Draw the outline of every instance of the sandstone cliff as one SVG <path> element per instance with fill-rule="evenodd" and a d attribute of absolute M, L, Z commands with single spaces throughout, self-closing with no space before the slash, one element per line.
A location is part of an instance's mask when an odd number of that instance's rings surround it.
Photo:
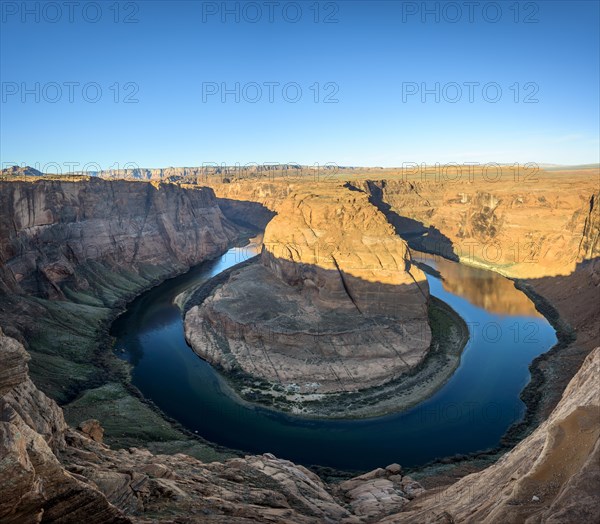
<path fill-rule="evenodd" d="M 560 401 L 548 419 L 514 449 L 484 471 L 467 476 L 445 490 L 429 493 L 414 501 L 405 512 L 383 519 L 385 523 L 439 522 L 498 523 L 536 522 L 554 523 L 597 522 L 600 518 L 600 507 L 597 502 L 600 485 L 600 392 L 597 385 L 600 368 L 600 348 L 596 348 L 587 358 L 579 371 L 566 388 Z"/>
<path fill-rule="evenodd" d="M 578 262 L 600 256 L 600 211 L 597 175 L 547 174 L 535 180 L 518 182 L 501 180 L 494 182 L 478 179 L 469 182 L 388 180 L 364 182 L 357 185 L 368 192 L 375 204 L 387 210 L 388 217 L 401 235 L 406 235 L 415 247 L 447 256 L 459 258 L 462 262 L 484 265 L 511 277 L 532 278 L 571 274 Z"/>
<path fill-rule="evenodd" d="M 207 180 L 218 197 L 234 201 L 255 201 L 274 211 L 293 192 L 310 185 L 316 193 L 326 192 L 346 181 L 346 189 L 365 192 L 396 229 L 413 247 L 470 263 L 480 264 L 513 277 L 532 278 L 570 274 L 578 262 L 600 256 L 600 195 L 598 191 L 599 177 L 598 169 L 524 172 L 504 165 L 497 173 L 448 169 L 438 170 L 425 170 L 415 173 L 399 170 L 340 169 L 336 177 L 321 182 L 309 177 L 277 177 L 267 180 L 234 180 L 225 184 L 216 179 Z"/>
<path fill-rule="evenodd" d="M 249 457 L 224 463 L 206 464 L 185 455 L 160 456 L 141 449 L 114 451 L 98 442 L 97 424 L 86 424 L 86 435 L 66 426 L 59 407 L 42 394 L 26 376 L 26 353 L 17 342 L 0 334 L 0 520 L 4 522 L 50 521 L 79 522 L 173 521 L 186 518 L 192 521 L 231 523 L 268 520 L 274 522 L 377 522 L 385 515 L 392 515 L 384 522 L 597 522 L 598 462 L 598 406 L 597 389 L 599 349 L 595 351 L 569 385 L 553 413 L 530 437 L 490 468 L 470 476 L 444 491 L 424 492 L 394 466 L 336 486 L 326 484 L 303 468 L 271 456 Z M 118 242 L 103 242 L 95 272 L 86 270 L 89 264 L 70 259 L 50 234 L 36 244 L 39 233 L 50 228 L 41 221 L 24 231 L 10 220 L 3 221 L 0 233 L 13 232 L 2 240 L 2 254 L 8 245 L 13 263 L 8 271 L 3 266 L 10 259 L 2 257 L 2 322 L 31 347 L 41 347 L 32 335 L 35 322 L 52 335 L 57 352 L 45 359 L 38 378 L 54 375 L 53 381 L 67 380 L 72 374 L 56 364 L 59 358 L 91 360 L 77 337 L 61 339 L 61 330 L 98 322 L 97 312 L 168 274 L 162 265 L 156 273 L 141 270 L 160 260 L 148 247 L 143 258 L 118 258 Z M 555 206 L 541 206 L 536 221 L 514 218 L 510 209 L 485 197 L 474 205 L 475 214 L 492 204 L 494 219 L 466 219 L 462 230 L 468 239 L 497 230 L 497 210 L 503 210 L 499 239 L 528 238 L 541 232 L 551 245 L 545 253 L 561 262 L 526 266 L 504 260 L 496 267 L 489 259 L 487 265 L 508 274 L 531 277 L 525 283 L 551 301 L 561 315 L 576 329 L 578 352 L 570 353 L 563 346 L 553 359 L 542 362 L 550 386 L 558 397 L 590 348 L 598 343 L 599 274 L 597 258 L 598 220 L 594 181 L 568 179 L 553 186 L 523 188 L 537 196 L 534 204 L 554 193 Z M 423 240 L 423 230 L 446 246 L 454 233 L 453 216 L 465 197 L 458 195 L 459 203 L 440 199 L 434 210 L 418 203 L 421 198 L 410 190 L 415 205 L 393 207 L 398 213 L 414 217 L 402 224 Z M 67 217 L 77 217 L 75 199 L 61 200 L 60 211 Z M 265 207 L 276 208 L 280 189 L 274 188 Z M 236 184 L 223 184 L 227 191 L 216 190 L 218 197 L 231 196 Z M 36 210 L 32 225 L 44 215 L 37 206 L 26 204 L 27 210 Z M 354 181 L 355 186 L 373 198 L 372 190 Z M 29 199 L 22 197 L 13 209 L 21 209 Z M 567 224 L 567 235 L 551 231 Z M 29 292 L 61 300 L 31 298 Z M 479 190 L 493 194 L 489 185 L 474 186 Z M 462 190 L 446 183 L 444 193 Z M 16 202 L 5 198 L 5 187 L 0 185 L 2 202 Z M 60 270 L 53 273 L 50 261 L 58 261 Z M 77 270 L 69 277 L 65 260 Z M 129 253 L 135 252 L 135 241 L 127 241 Z M 99 191 L 109 203 L 115 195 Z M 185 221 L 174 224 L 178 232 L 185 228 Z M 42 273 L 30 259 L 38 256 Z M 556 402 L 548 401 L 545 406 L 549 413 Z M 439 189 L 426 196 L 428 200 L 440 194 Z M 34 362 L 43 356 L 33 350 Z M 120 206 L 105 206 L 108 213 Z M 59 240 L 65 228 L 57 228 Z M 79 220 L 81 230 L 89 224 Z M 576 245 L 572 258 L 566 255 Z M 426 221 L 434 213 L 436 221 Z"/>
<path fill-rule="evenodd" d="M 68 429 L 59 407 L 36 388 L 27 376 L 27 361 L 29 357 L 23 347 L 13 339 L 6 337 L 0 329 L 0 369 L 6 370 L 0 377 L 0 493 L 0 521 L 10 523 L 53 521 L 71 522 L 114 523 L 128 521 L 117 508 L 111 505 L 100 491 L 91 485 L 87 479 L 69 474 L 56 457 L 66 448 L 65 435 Z"/>
<path fill-rule="evenodd" d="M 82 182 L 68 182 L 42 179 L 31 182 L 0 182 L 0 205 L 2 209 L 0 235 L 0 285 L 5 292 L 34 295 L 45 298 L 65 298 L 65 290 L 87 290 L 95 284 L 85 278 L 83 266 L 97 263 L 110 267 L 124 267 L 142 272 L 150 266 L 166 268 L 173 272 L 197 263 L 222 251 L 236 233 L 223 217 L 210 189 L 183 190 L 171 184 L 154 185 L 119 181 L 108 182 L 93 178 Z"/>
<path fill-rule="evenodd" d="M 207 188 L 181 188 L 172 184 L 156 184 L 83 178 L 76 182 L 53 177 L 0 181 L 0 324 L 5 331 L 25 344 L 31 356 L 31 374 L 38 387 L 63 405 L 70 403 L 85 390 L 103 388 L 128 405 L 127 412 L 112 418 L 121 438 L 137 431 L 124 424 L 128 416 L 161 421 L 147 406 L 135 399 L 120 383 L 127 380 L 127 367 L 112 354 L 110 340 L 106 335 L 109 323 L 121 306 L 143 290 L 202 261 L 220 255 L 238 235 L 237 229 L 222 214 L 212 191 Z M 82 399 L 74 412 L 68 409 L 70 419 L 77 423 L 86 415 Z M 97 411 L 98 402 L 89 401 L 87 407 Z M 185 439 L 182 435 L 171 431 L 171 439 Z M 114 429 L 109 436 L 114 439 Z"/>

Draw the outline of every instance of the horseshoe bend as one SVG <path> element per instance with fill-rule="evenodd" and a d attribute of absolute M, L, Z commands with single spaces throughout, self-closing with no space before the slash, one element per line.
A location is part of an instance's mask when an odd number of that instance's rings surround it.
<path fill-rule="evenodd" d="M 424 273 L 411 262 L 408 246 L 394 231 L 381 212 L 369 203 L 366 194 L 349 192 L 343 189 L 316 194 L 309 192 L 291 194 L 278 208 L 278 214 L 266 227 L 260 261 L 231 274 L 228 280 L 200 305 L 192 308 L 186 315 L 186 334 L 191 345 L 200 356 L 226 370 L 237 368 L 250 377 L 262 379 L 297 397 L 307 396 L 322 399 L 325 393 L 352 391 L 380 385 L 413 369 L 425 359 L 431 340 L 427 314 L 428 286 Z"/>
<path fill-rule="evenodd" d="M 599 427 L 598 422 L 599 214 L 598 167 L 543 171 L 535 182 L 490 184 L 481 173 L 461 186 L 432 177 L 407 177 L 397 170 L 345 168 L 323 179 L 290 173 L 287 167 L 219 174 L 207 168 L 110 172 L 90 176 L 60 177 L 20 168 L 5 169 L 0 185 L 1 213 L 0 455 L 1 521 L 129 522 L 170 521 L 191 514 L 196 522 L 429 522 L 443 514 L 457 521 L 578 521 L 595 518 Z"/>

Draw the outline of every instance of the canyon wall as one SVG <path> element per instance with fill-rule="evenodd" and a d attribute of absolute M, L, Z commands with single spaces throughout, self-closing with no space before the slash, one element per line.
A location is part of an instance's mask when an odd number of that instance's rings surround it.
<path fill-rule="evenodd" d="M 238 235 L 238 229 L 223 216 L 211 188 L 184 188 L 171 184 L 100 180 L 96 178 L 82 178 L 76 181 L 44 177 L 0 182 L 0 322 L 6 333 L 17 338 L 25 344 L 31 356 L 31 373 L 38 387 L 62 404 L 72 401 L 83 390 L 97 387 L 125 376 L 127 371 L 122 363 L 111 355 L 110 340 L 106 337 L 107 326 L 119 307 L 145 289 L 196 264 L 221 254 Z"/>
<path fill-rule="evenodd" d="M 414 247 L 471 263 L 490 267 L 510 277 L 529 278 L 571 274 L 578 262 L 600 256 L 600 207 L 597 175 L 564 176 L 548 174 L 534 181 L 508 182 L 477 179 L 471 182 L 429 182 L 394 180 L 361 182 L 358 186 L 369 193 L 374 203 L 383 209 L 400 234 L 407 236 Z"/>
<path fill-rule="evenodd" d="M 2 209 L 0 235 L 0 287 L 6 293 L 25 294 L 54 299 L 63 299 L 68 291 L 87 291 L 94 284 L 85 278 L 82 266 L 98 264 L 108 267 L 133 269 L 141 272 L 150 267 L 161 267 L 173 272 L 197 263 L 221 252 L 236 235 L 235 229 L 225 220 L 210 189 L 204 188 L 184 190 L 172 184 L 144 184 L 121 181 L 105 181 L 93 178 L 79 183 L 43 179 L 32 182 L 0 182 L 0 205 Z"/>
<path fill-rule="evenodd" d="M 170 274 L 169 266 L 180 270 L 220 251 L 195 245 L 198 231 L 208 228 L 212 241 L 223 249 L 235 231 L 218 209 L 210 191 L 200 190 L 196 196 L 174 186 L 93 180 L 78 182 L 53 181 L 0 183 L 1 217 L 0 311 L 2 327 L 25 342 L 33 357 L 34 383 L 27 376 L 27 353 L 20 343 L 0 333 L 0 521 L 9 522 L 61 521 L 66 522 L 140 522 L 181 518 L 226 524 L 265 520 L 280 523 L 387 522 L 593 522 L 598 520 L 598 373 L 600 350 L 592 351 L 565 390 L 564 385 L 598 342 L 599 291 L 597 178 L 572 178 L 541 185 L 498 190 L 477 181 L 465 189 L 446 183 L 433 188 L 407 187 L 403 181 L 371 182 L 352 180 L 345 192 L 367 195 L 398 229 L 402 227 L 424 248 L 436 248 L 425 239 L 430 236 L 458 253 L 463 239 L 484 245 L 495 242 L 543 240 L 541 250 L 526 251 L 528 259 L 539 252 L 537 262 L 490 257 L 492 247 L 472 260 L 515 277 L 548 300 L 574 329 L 577 340 L 542 365 L 556 401 L 547 401 L 548 419 L 498 463 L 443 490 L 424 491 L 395 465 L 337 485 L 326 484 L 307 469 L 265 454 L 206 464 L 186 455 L 159 455 L 135 448 L 112 450 L 101 443 L 96 423 L 83 424 L 84 433 L 66 425 L 60 408 L 36 388 L 41 383 L 59 399 L 59 384 L 87 374 L 97 340 L 83 329 L 89 324 L 94 330 L 111 313 L 109 308 Z M 289 184 L 273 187 L 269 194 L 257 197 L 261 188 L 238 190 L 240 185 L 233 183 L 215 189 L 218 198 L 244 198 L 276 211 L 289 193 Z M 264 263 L 252 267 L 283 288 L 301 282 L 306 291 L 297 298 L 316 293 L 308 281 L 320 277 L 279 267 L 267 251 Z M 518 199 L 529 198 L 535 220 L 529 220 Z M 251 203 L 243 210 L 232 202 L 231 209 L 240 216 L 252 210 Z M 264 311 L 265 297 L 258 294 L 257 311 Z M 284 227 L 274 237 L 286 245 Z M 93 209 L 104 212 L 104 225 Z M 347 309 L 357 308 L 346 298 Z M 118 196 L 132 194 L 131 201 Z"/>
<path fill-rule="evenodd" d="M 288 195 L 309 185 L 316 195 L 344 185 L 347 190 L 364 192 L 412 247 L 466 262 L 485 266 L 512 277 L 531 278 L 569 274 L 575 269 L 576 263 L 600 256 L 600 197 L 598 168 L 569 171 L 538 171 L 534 173 L 519 172 L 502 165 L 497 173 L 466 173 L 450 169 L 410 174 L 397 170 L 381 170 L 381 179 L 374 179 L 374 170 L 340 170 L 337 176 L 325 181 L 307 176 L 303 179 L 275 178 L 268 180 L 234 180 L 227 184 L 214 179 L 207 181 L 219 198 L 257 202 L 276 212 Z"/>
<path fill-rule="evenodd" d="M 600 365 L 600 348 L 596 348 L 588 355 L 581 368 L 567 386 L 559 403 L 547 419 L 535 431 L 495 464 L 480 472 L 465 477 L 446 489 L 433 491 L 416 500 L 399 513 L 382 520 L 386 524 L 439 522 L 496 523 L 501 522 L 558 523 L 599 522 L 600 508 L 596 502 L 600 488 L 600 391 L 598 384 Z"/>
<path fill-rule="evenodd" d="M 205 463 L 184 454 L 159 455 L 137 448 L 113 450 L 102 443 L 102 430 L 96 421 L 86 421 L 78 432 L 66 425 L 60 408 L 35 387 L 27 375 L 27 353 L 19 343 L 0 332 L 0 521 L 8 523 L 37 522 L 89 523 L 166 522 L 180 519 L 219 524 L 238 524 L 267 521 L 277 524 L 339 524 L 426 522 L 595 522 L 599 517 L 596 499 L 600 481 L 598 470 L 599 437 L 597 421 L 600 407 L 597 384 L 600 347 L 591 354 L 567 388 L 559 405 L 544 424 L 498 463 L 443 490 L 425 490 L 395 464 L 337 484 L 327 484 L 306 468 L 268 454 L 234 459 L 224 462 Z"/>

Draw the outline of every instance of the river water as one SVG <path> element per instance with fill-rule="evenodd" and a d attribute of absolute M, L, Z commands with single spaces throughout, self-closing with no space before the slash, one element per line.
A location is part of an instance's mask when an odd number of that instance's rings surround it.
<path fill-rule="evenodd" d="M 376 418 L 357 420 L 324 420 L 304 419 L 244 403 L 236 399 L 224 378 L 191 350 L 185 341 L 181 311 L 174 301 L 176 296 L 255 254 L 255 249 L 251 246 L 231 249 L 218 259 L 197 266 L 184 275 L 167 281 L 137 298 L 113 324 L 111 334 L 116 338 L 116 354 L 132 363 L 132 383 L 167 414 L 209 441 L 251 453 L 271 452 L 277 456 L 307 465 L 315 464 L 349 470 L 366 470 L 396 462 L 407 467 L 421 465 L 437 458 L 484 450 L 496 446 L 509 426 L 523 417 L 526 408 L 518 396 L 530 379 L 528 367 L 534 358 L 552 347 L 557 342 L 554 330 L 523 293 L 515 288 L 511 281 L 494 273 L 443 260 L 422 260 L 439 271 L 443 279 L 428 275 L 431 294 L 450 305 L 467 323 L 470 335 L 458 368 L 448 382 L 427 400 L 407 411 Z"/>

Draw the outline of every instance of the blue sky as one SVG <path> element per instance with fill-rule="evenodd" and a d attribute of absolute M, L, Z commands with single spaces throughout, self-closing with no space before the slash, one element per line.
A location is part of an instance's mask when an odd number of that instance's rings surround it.
<path fill-rule="evenodd" d="M 599 162 L 599 3 L 595 1 L 564 1 L 518 2 L 480 2 L 470 14 L 464 2 L 320 2 L 317 12 L 314 0 L 297 2 L 164 2 L 154 1 L 120 2 L 118 12 L 113 1 L 80 3 L 69 12 L 62 2 L 24 2 L 29 11 L 22 11 L 22 2 L 2 1 L 0 76 L 2 80 L 0 162 L 36 164 L 53 173 L 72 163 L 105 169 L 128 164 L 146 167 L 194 166 L 206 163 L 281 163 L 400 166 L 404 162 L 530 162 L 572 164 Z M 222 87 L 230 91 L 222 100 Z"/>

